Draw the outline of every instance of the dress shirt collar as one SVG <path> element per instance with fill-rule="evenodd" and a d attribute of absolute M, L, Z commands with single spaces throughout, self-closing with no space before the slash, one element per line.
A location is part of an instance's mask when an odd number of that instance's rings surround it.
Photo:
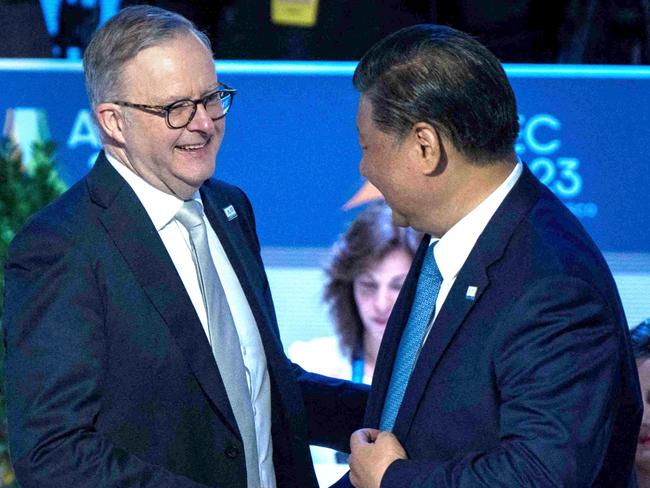
<path fill-rule="evenodd" d="M 126 181 L 136 194 L 156 228 L 159 231 L 172 221 L 183 203 L 184 201 L 173 195 L 164 192 L 156 188 L 135 173 L 108 153 L 105 153 L 107 159 L 110 163 Z M 199 192 L 196 192 L 193 198 L 202 204 Z"/>
<path fill-rule="evenodd" d="M 513 170 L 500 186 L 475 208 L 458 222 L 440 238 L 432 238 L 431 243 L 439 241 L 434 250 L 434 256 L 444 281 L 455 278 L 462 267 L 479 237 L 498 208 L 516 183 L 523 170 L 521 161 L 519 161 Z"/>

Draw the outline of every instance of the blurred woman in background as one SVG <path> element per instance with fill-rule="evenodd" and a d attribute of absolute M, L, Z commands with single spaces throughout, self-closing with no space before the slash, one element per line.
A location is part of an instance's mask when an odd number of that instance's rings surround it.
<path fill-rule="evenodd" d="M 389 317 L 422 236 L 409 228 L 402 228 L 393 224 L 391 209 L 382 202 L 370 206 L 360 213 L 333 247 L 329 264 L 325 268 L 326 277 L 323 298 L 327 304 L 334 324 L 335 336 L 321 337 L 306 342 L 297 340 L 288 349 L 289 357 L 306 370 L 328 376 L 367 384 L 371 383 L 380 344 Z M 328 485 L 338 479 L 346 470 L 347 454 L 312 445 L 311 451 L 317 474 L 322 485 Z M 323 469 L 338 463 L 340 470 Z"/>
<path fill-rule="evenodd" d="M 378 351 L 386 324 L 410 266 L 421 236 L 410 228 L 402 228 L 393 224 L 391 211 L 389 207 L 382 203 L 371 205 L 359 214 L 347 230 L 333 246 L 331 259 L 325 270 L 327 278 L 323 297 L 329 307 L 336 335 L 319 338 L 306 342 L 296 341 L 289 349 L 289 356 L 306 370 L 334 377 L 367 384 L 371 383 Z"/>

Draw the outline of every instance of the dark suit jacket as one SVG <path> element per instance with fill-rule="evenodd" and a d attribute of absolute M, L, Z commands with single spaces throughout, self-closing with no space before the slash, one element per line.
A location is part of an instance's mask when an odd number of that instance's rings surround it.
<path fill-rule="evenodd" d="M 410 459 L 392 462 L 382 479 L 381 488 L 406 487 L 635 487 L 633 462 L 642 409 L 636 369 L 630 348 L 627 326 L 614 281 L 600 252 L 575 217 L 526 169 L 482 233 L 452 287 L 419 356 L 394 427 L 394 433 L 405 448 Z M 425 236 L 387 327 L 379 355 L 364 425 L 377 429 L 402 332 L 408 318 L 423 257 L 430 239 Z M 474 300 L 466 297 L 468 286 L 479 288 Z"/>
<path fill-rule="evenodd" d="M 21 487 L 100 488 L 165 488 L 246 487 L 246 477 L 242 443 L 212 352 L 195 311 L 160 237 L 133 191 L 102 155 L 89 174 L 58 200 L 32 219 L 12 242 L 7 264 L 4 326 L 6 346 L 6 381 L 11 454 Z M 306 374 L 289 362 L 283 353 L 267 278 L 263 268 L 251 205 L 240 189 L 211 179 L 200 189 L 207 217 L 220 239 L 242 285 L 255 318 L 265 350 L 271 382 L 273 454 L 278 487 L 316 487 L 316 481 L 308 451 L 306 419 L 313 439 L 340 449 L 347 444 L 349 434 L 360 425 L 365 403 L 365 392 L 346 383 Z M 238 217 L 228 222 L 222 208 L 233 204 Z"/>

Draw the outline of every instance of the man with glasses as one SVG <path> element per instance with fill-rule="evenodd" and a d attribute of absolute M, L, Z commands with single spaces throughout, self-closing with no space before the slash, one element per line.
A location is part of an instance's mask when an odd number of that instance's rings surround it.
<path fill-rule="evenodd" d="M 104 147 L 90 173 L 52 205 L 32 219 L 13 241 L 7 262 L 4 328 L 7 347 L 6 376 L 11 455 L 21 487 L 102 488 L 271 488 L 317 487 L 306 438 L 343 450 L 353 429 L 360 424 L 367 393 L 361 387 L 304 373 L 288 361 L 283 352 L 249 201 L 240 189 L 210 178 L 236 91 L 217 80 L 208 39 L 183 17 L 154 7 L 130 7 L 120 12 L 97 31 L 83 57 L 86 86 Z"/>

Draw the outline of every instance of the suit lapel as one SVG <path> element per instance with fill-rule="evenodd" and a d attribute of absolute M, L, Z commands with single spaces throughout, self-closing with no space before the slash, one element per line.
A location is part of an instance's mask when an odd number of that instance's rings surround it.
<path fill-rule="evenodd" d="M 134 192 L 101 154 L 88 177 L 88 185 L 92 201 L 105 208 L 98 217 L 149 299 L 169 328 L 199 384 L 220 413 L 224 422 L 235 435 L 239 434 L 223 383 L 219 374 L 210 346 L 194 308 L 171 259 L 154 226 Z"/>
<path fill-rule="evenodd" d="M 539 198 L 541 185 L 524 164 L 523 172 L 515 186 L 495 213 L 476 243 L 459 273 L 449 293 L 423 346 L 408 384 L 394 427 L 394 434 L 401 439 L 406 438 L 418 406 L 428 383 L 445 351 L 461 326 L 471 314 L 471 310 L 480 300 L 490 286 L 489 268 L 502 257 L 516 227 Z M 389 371 L 383 371 L 382 392 L 376 396 L 382 398 L 377 412 L 380 417 L 384 399 L 392 371 L 392 366 L 403 328 L 408 318 L 423 257 L 418 256 L 416 276 L 409 276 L 410 288 L 406 293 L 409 297 L 408 306 L 402 305 L 399 328 L 399 334 L 393 333 Z M 477 292 L 473 299 L 467 299 L 467 290 L 469 286 L 477 287 Z"/>
<path fill-rule="evenodd" d="M 267 279 L 256 256 L 252 253 L 250 240 L 256 237 L 245 236 L 240 219 L 251 218 L 246 215 L 239 215 L 230 221 L 223 210 L 232 204 L 223 193 L 210 188 L 209 194 L 205 190 L 211 186 L 207 184 L 201 192 L 207 217 L 221 243 L 242 287 L 254 317 L 264 349 L 271 382 L 275 387 L 272 392 L 281 404 L 280 410 L 272 408 L 272 419 L 277 420 L 279 411 L 286 413 L 288 422 L 293 423 L 304 415 L 299 404 L 294 400 L 300 397 L 300 393 L 295 382 L 291 381 L 294 375 L 290 368 L 281 343 L 272 301 L 265 293 L 268 289 Z M 293 431 L 299 431 L 302 426 L 294 424 Z M 286 431 L 286 425 L 281 428 Z"/>
<path fill-rule="evenodd" d="M 452 287 L 421 350 L 405 392 L 402 404 L 397 417 L 393 431 L 398 438 L 405 438 L 410 427 L 412 419 L 428 382 L 445 350 L 470 311 L 472 307 L 489 286 L 489 281 L 486 271 L 487 265 L 477 260 L 473 260 L 469 258 L 463 267 Z M 466 290 L 469 285 L 477 287 L 478 293 L 473 301 L 466 298 Z"/>
<path fill-rule="evenodd" d="M 227 219 L 224 209 L 232 204 L 221 193 L 212 191 L 209 196 L 202 190 L 202 199 L 204 203 L 206 215 L 219 239 L 240 283 L 257 324 L 265 350 L 266 355 L 277 356 L 278 351 L 283 350 L 278 337 L 273 333 L 275 321 L 273 308 L 264 295 L 266 277 L 260 271 L 258 262 L 250 251 L 250 245 L 243 233 L 238 220 L 245 217 L 239 215 L 233 220 Z"/>

